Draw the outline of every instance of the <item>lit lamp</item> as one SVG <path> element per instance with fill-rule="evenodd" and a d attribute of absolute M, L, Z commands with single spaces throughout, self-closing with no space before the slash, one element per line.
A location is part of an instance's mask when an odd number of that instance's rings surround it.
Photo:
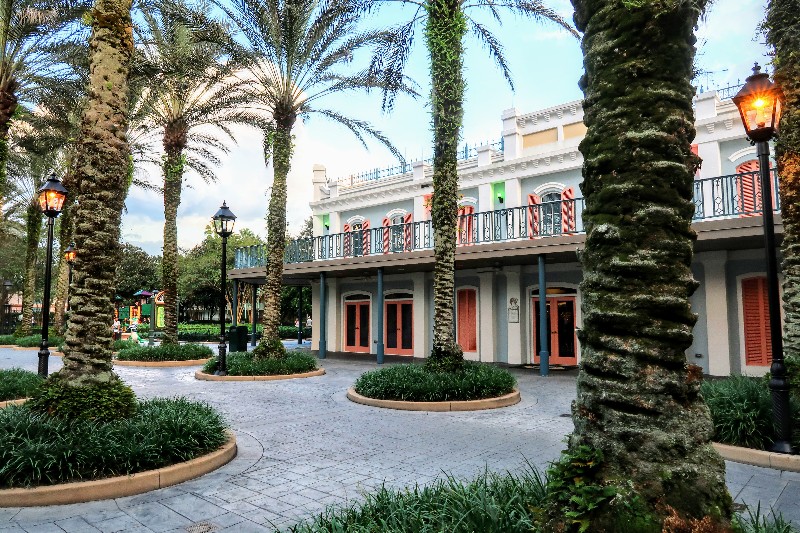
<path fill-rule="evenodd" d="M 46 378 L 48 374 L 48 364 L 50 352 L 48 345 L 50 297 L 53 235 L 54 220 L 60 213 L 67 195 L 67 191 L 55 174 L 51 174 L 47 180 L 38 190 L 38 202 L 42 211 L 47 218 L 47 251 L 45 267 L 45 280 L 42 307 L 42 320 L 41 345 L 38 355 L 38 372 L 41 377 Z"/>
<path fill-rule="evenodd" d="M 214 225 L 215 231 L 222 239 L 221 273 L 220 294 L 220 306 L 219 310 L 220 316 L 220 331 L 219 358 L 217 368 L 215 374 L 223 376 L 227 374 L 226 350 L 225 327 L 225 308 L 226 300 L 225 296 L 226 276 L 226 251 L 227 239 L 233 232 L 236 217 L 227 206 L 224 201 L 222 205 L 212 218 Z"/>
<path fill-rule="evenodd" d="M 67 300 L 67 311 L 69 311 L 69 291 L 71 286 L 72 280 L 72 272 L 73 264 L 75 260 L 77 255 L 74 241 L 68 245 L 65 251 L 64 258 L 68 266 L 68 277 Z"/>
<path fill-rule="evenodd" d="M 789 397 L 789 385 L 783 351 L 776 251 L 773 216 L 772 193 L 769 158 L 769 141 L 778 133 L 783 95 L 779 87 L 772 83 L 766 73 L 761 73 L 757 62 L 753 68 L 753 74 L 747 78 L 745 84 L 732 100 L 739 110 L 746 132 L 751 141 L 756 144 L 759 165 L 765 245 L 770 336 L 771 334 L 771 378 L 769 384 L 772 395 L 774 425 L 776 433 L 772 451 L 783 453 L 792 453 L 791 438 L 792 430 Z"/>

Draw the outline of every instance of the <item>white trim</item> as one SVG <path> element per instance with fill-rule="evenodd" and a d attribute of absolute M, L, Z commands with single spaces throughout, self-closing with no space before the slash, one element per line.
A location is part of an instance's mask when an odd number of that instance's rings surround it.
<path fill-rule="evenodd" d="M 363 224 L 363 223 L 366 219 L 366 218 L 360 215 L 355 215 L 346 220 L 346 224 L 348 224 L 351 228 L 356 224 Z"/>
<path fill-rule="evenodd" d="M 475 310 L 476 316 L 475 330 L 476 340 L 476 351 L 464 351 L 465 354 L 473 354 L 472 360 L 479 360 L 480 346 L 480 291 L 478 286 L 472 285 L 464 285 L 455 287 L 456 296 L 454 308 L 455 314 L 455 331 L 456 343 L 458 338 L 459 329 L 458 310 L 458 292 L 462 290 L 474 290 L 476 294 Z"/>
<path fill-rule="evenodd" d="M 477 208 L 478 204 L 478 200 L 476 198 L 472 197 L 464 197 L 459 200 L 458 205 L 459 208 L 468 205 L 472 206 Z"/>
<path fill-rule="evenodd" d="M 738 346 L 740 365 L 740 371 L 742 375 L 759 377 L 765 375 L 770 369 L 770 365 L 760 366 L 746 364 L 744 330 L 744 324 L 742 294 L 741 281 L 746 278 L 761 277 L 766 278 L 766 273 L 762 271 L 750 272 L 736 276 L 736 298 L 738 329 Z M 782 301 L 782 293 L 783 277 L 780 273 L 778 277 L 779 297 Z M 781 304 L 780 309 L 782 326 L 784 321 L 784 314 L 783 307 Z"/>
<path fill-rule="evenodd" d="M 391 222 L 391 219 L 397 216 L 403 216 L 409 213 L 406 209 L 397 208 L 388 212 L 385 216 L 385 218 L 389 219 Z"/>
<path fill-rule="evenodd" d="M 560 194 L 567 188 L 564 184 L 557 182 L 549 182 L 539 186 L 535 188 L 533 193 L 540 197 L 544 196 L 545 194 L 552 193 L 556 193 Z"/>
<path fill-rule="evenodd" d="M 757 154 L 756 147 L 747 147 L 737 151 L 733 153 L 728 157 L 729 161 L 734 162 L 739 159 L 745 156 L 753 156 L 753 160 Z"/>
<path fill-rule="evenodd" d="M 410 294 L 412 295 L 411 298 L 413 300 L 414 289 L 387 289 L 385 290 L 384 291 L 384 301 L 386 298 L 386 296 L 399 293 Z"/>
<path fill-rule="evenodd" d="M 527 314 L 528 318 L 526 327 L 528 343 L 525 351 L 528 363 L 533 364 L 534 348 L 536 340 L 533 337 L 533 321 L 535 317 L 535 311 L 532 304 L 533 298 L 538 298 L 539 286 L 537 282 L 536 284 L 525 287 Z M 576 351 L 576 363 L 580 365 L 581 359 L 581 348 L 580 341 L 577 336 L 577 330 L 581 329 L 582 325 L 582 296 L 579 285 L 574 283 L 554 282 L 551 284 L 547 282 L 546 288 L 561 288 L 576 289 L 576 294 L 560 295 L 565 297 L 575 296 Z M 550 295 L 554 298 L 560 296 L 558 295 Z"/>

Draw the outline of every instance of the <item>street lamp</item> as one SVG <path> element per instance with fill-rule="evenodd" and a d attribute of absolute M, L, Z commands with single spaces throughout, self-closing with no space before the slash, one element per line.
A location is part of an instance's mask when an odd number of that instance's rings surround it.
<path fill-rule="evenodd" d="M 70 309 L 69 304 L 69 294 L 72 281 L 72 267 L 77 255 L 74 241 L 67 246 L 64 254 L 64 258 L 68 266 L 68 276 L 67 299 L 67 311 L 71 310 Z"/>
<path fill-rule="evenodd" d="M 233 233 L 233 229 L 236 217 L 229 209 L 224 200 L 222 206 L 212 218 L 216 232 L 222 239 L 221 275 L 220 294 L 220 332 L 219 359 L 216 374 L 222 376 L 227 375 L 226 347 L 225 334 L 225 306 L 226 300 L 225 296 L 226 274 L 226 252 L 227 238 Z"/>
<path fill-rule="evenodd" d="M 753 68 L 753 74 L 747 78 L 745 84 L 732 100 L 739 110 L 746 132 L 751 141 L 756 144 L 761 188 L 766 260 L 769 321 L 771 340 L 771 378 L 769 384 L 772 396 L 774 425 L 776 429 L 775 441 L 771 451 L 782 453 L 792 453 L 791 436 L 792 430 L 789 397 L 789 386 L 783 351 L 777 266 L 769 158 L 769 141 L 778 133 L 783 95 L 779 87 L 772 83 L 767 73 L 761 73 L 757 62 Z"/>
<path fill-rule="evenodd" d="M 38 202 L 42 211 L 47 218 L 47 251 L 45 267 L 45 276 L 44 293 L 42 305 L 42 322 L 41 345 L 38 355 L 38 372 L 41 377 L 46 378 L 48 374 L 48 363 L 50 353 L 48 347 L 49 319 L 52 253 L 54 219 L 60 214 L 66 197 L 67 191 L 55 174 L 51 174 L 47 180 L 38 190 Z"/>
<path fill-rule="evenodd" d="M 13 285 L 13 283 L 9 280 L 4 280 L 2 288 L 2 298 L 0 310 L 2 313 L 0 316 L 0 331 L 4 332 L 9 322 L 10 308 L 11 307 L 8 302 L 10 295 L 10 291 Z"/>

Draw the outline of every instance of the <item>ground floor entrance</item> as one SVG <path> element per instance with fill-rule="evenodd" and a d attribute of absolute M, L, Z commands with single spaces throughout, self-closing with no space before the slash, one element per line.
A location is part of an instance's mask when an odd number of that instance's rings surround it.
<path fill-rule="evenodd" d="M 414 352 L 413 347 L 413 300 L 409 299 L 390 299 L 394 295 L 387 295 L 385 305 L 385 353 L 391 355 L 404 355 L 413 356 Z M 405 298 L 405 295 L 401 295 L 400 298 Z"/>
<path fill-rule="evenodd" d="M 360 301 L 345 301 L 345 351 L 351 352 L 370 353 L 370 304 L 369 300 L 362 300 Z"/>
<path fill-rule="evenodd" d="M 561 365 L 568 366 L 577 365 L 576 309 L 576 296 L 554 296 L 546 298 L 546 323 L 549 329 L 549 365 Z M 533 354 L 533 362 L 538 364 L 541 347 L 541 340 L 539 330 L 540 319 L 539 298 L 535 296 L 532 300 L 533 317 L 532 332 L 534 353 Z"/>

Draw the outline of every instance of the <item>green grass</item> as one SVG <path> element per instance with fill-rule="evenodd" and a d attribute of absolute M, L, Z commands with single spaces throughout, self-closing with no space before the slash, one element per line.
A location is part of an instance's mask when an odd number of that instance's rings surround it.
<path fill-rule="evenodd" d="M 710 410 L 715 429 L 715 440 L 722 443 L 762 450 L 767 448 L 773 441 L 773 419 L 771 393 L 764 379 L 739 376 L 732 376 L 724 379 L 705 381 L 701 387 L 701 392 Z M 800 443 L 800 403 L 793 397 L 792 404 L 795 444 Z"/>
<path fill-rule="evenodd" d="M 120 350 L 117 356 L 117 360 L 132 361 L 145 361 L 150 362 L 173 361 L 181 361 L 203 359 L 209 358 L 214 354 L 210 347 L 194 344 L 182 344 L 180 345 L 165 345 L 150 347 L 139 347 L 127 348 Z"/>
<path fill-rule="evenodd" d="M 206 404 L 178 398 L 174 399 L 154 399 L 141 402 L 135 415 L 127 419 L 106 423 L 100 423 L 83 420 L 69 421 L 65 419 L 36 413 L 23 406 L 9 407 L 0 411 L 0 487 L 26 487 L 95 479 L 140 472 L 186 461 L 218 449 L 226 440 L 225 423 L 221 416 Z"/>
<path fill-rule="evenodd" d="M 390 400 L 417 401 L 447 401 L 474 400 L 495 397 L 510 393 L 516 385 L 516 380 L 508 370 L 486 364 L 466 362 L 462 371 L 453 372 L 435 372 L 427 370 L 423 365 L 407 364 L 390 366 L 362 374 L 357 380 L 354 386 L 357 393 L 370 398 Z"/>
<path fill-rule="evenodd" d="M 44 380 L 35 373 L 17 368 L 10 369 L 0 369 L 0 401 L 5 401 L 30 397 L 36 389 Z"/>
<path fill-rule="evenodd" d="M 285 357 L 278 359 L 269 359 L 253 360 L 251 352 L 234 352 L 227 355 L 227 369 L 228 375 L 243 376 L 281 375 L 304 373 L 318 369 L 316 358 L 307 351 L 296 350 L 287 353 Z M 203 372 L 212 373 L 216 370 L 217 362 L 217 357 L 214 357 L 204 365 Z"/>
<path fill-rule="evenodd" d="M 470 482 L 462 482 L 450 477 L 438 480 L 429 486 L 398 490 L 383 487 L 374 493 L 364 495 L 364 501 L 344 508 L 330 508 L 313 519 L 296 525 L 288 530 L 294 533 L 338 532 L 359 533 L 436 533 L 440 532 L 457 533 L 508 533 L 533 531 L 534 523 L 533 510 L 541 506 L 546 493 L 546 481 L 534 468 L 519 475 L 486 472 Z"/>

